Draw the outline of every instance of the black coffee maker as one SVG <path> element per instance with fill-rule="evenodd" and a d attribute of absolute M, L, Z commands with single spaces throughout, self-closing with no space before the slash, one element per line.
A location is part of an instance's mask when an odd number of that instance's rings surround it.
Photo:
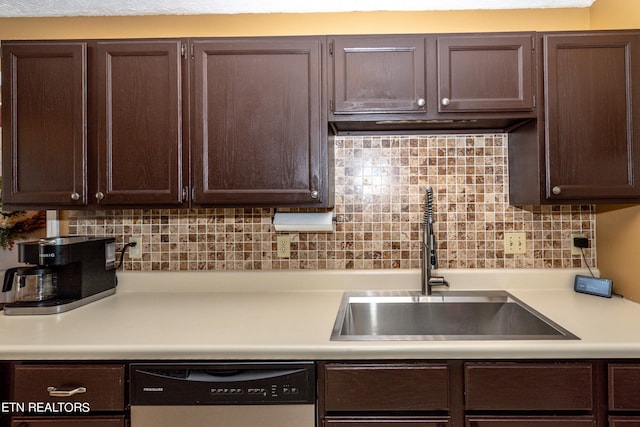
<path fill-rule="evenodd" d="M 51 314 L 65 312 L 115 293 L 116 282 L 115 237 L 100 238 L 84 236 L 62 236 L 41 239 L 37 241 L 18 243 L 18 261 L 34 265 L 34 270 L 45 269 L 53 278 L 55 285 L 47 297 L 34 300 L 19 300 L 4 306 L 5 315 L 40 314 Z"/>

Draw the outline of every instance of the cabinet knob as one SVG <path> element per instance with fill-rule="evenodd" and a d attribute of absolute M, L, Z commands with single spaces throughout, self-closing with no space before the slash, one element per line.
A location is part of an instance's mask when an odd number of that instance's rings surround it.
<path fill-rule="evenodd" d="M 75 192 L 72 192 L 70 198 L 71 196 L 71 200 L 76 201 L 80 199 L 80 197 L 79 193 Z"/>
<path fill-rule="evenodd" d="M 100 192 L 97 192 L 95 195 L 96 199 L 98 200 L 102 200 L 104 197 L 104 193 Z"/>
<path fill-rule="evenodd" d="M 441 104 L 444 106 L 448 106 L 450 103 L 450 99 L 446 97 L 444 97 L 443 99 L 442 97 Z"/>
<path fill-rule="evenodd" d="M 421 107 L 425 106 L 426 102 L 424 98 L 420 98 L 417 100 L 417 104 L 420 108 Z"/>
<path fill-rule="evenodd" d="M 552 192 L 554 195 L 558 195 L 561 194 L 561 190 L 562 191 L 560 187 L 559 186 L 555 186 L 552 188 Z"/>
<path fill-rule="evenodd" d="M 310 194 L 311 196 L 311 198 L 316 199 L 319 197 L 319 192 L 316 190 L 312 190 Z"/>

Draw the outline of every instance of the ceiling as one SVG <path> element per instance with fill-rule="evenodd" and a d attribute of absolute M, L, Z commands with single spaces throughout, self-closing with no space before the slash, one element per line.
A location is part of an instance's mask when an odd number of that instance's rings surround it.
<path fill-rule="evenodd" d="M 90 16 L 175 15 L 262 13 L 299 13 L 322 12 L 376 11 L 414 11 L 461 10 L 556 8 L 582 8 L 589 7 L 597 0 L 0 0 L 0 17 Z"/>

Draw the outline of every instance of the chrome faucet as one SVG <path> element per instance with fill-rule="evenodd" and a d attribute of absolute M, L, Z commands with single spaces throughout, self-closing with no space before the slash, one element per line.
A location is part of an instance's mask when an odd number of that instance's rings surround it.
<path fill-rule="evenodd" d="M 426 187 L 426 202 L 423 226 L 423 237 L 421 263 L 421 273 L 422 295 L 431 295 L 433 286 L 449 286 L 448 282 L 443 277 L 437 276 L 432 276 L 431 270 L 437 268 L 437 262 L 435 242 L 435 238 L 433 230 L 433 191 L 431 187 Z"/>

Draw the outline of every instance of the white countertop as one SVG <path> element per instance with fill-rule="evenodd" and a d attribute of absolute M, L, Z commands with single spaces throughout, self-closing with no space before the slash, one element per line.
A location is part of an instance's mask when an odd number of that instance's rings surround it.
<path fill-rule="evenodd" d="M 329 339 L 344 290 L 418 290 L 419 270 L 365 271 L 337 271 L 245 272 L 235 273 L 199 272 L 118 273 L 120 284 L 115 295 L 62 314 L 19 316 L 0 315 L 0 360 L 190 359 L 269 359 L 274 360 L 416 358 L 421 359 L 484 358 L 639 358 L 640 351 L 640 305 L 616 296 L 610 299 L 575 293 L 572 278 L 583 270 L 439 270 L 451 282 L 451 289 L 504 289 L 547 317 L 578 336 L 581 340 L 487 341 L 351 341 L 333 342 Z"/>

